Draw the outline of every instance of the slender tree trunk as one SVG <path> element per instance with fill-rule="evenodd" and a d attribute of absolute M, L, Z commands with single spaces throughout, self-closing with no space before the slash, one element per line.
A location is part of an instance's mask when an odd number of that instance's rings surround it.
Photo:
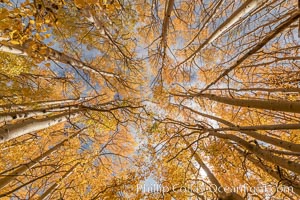
<path fill-rule="evenodd" d="M 27 56 L 27 53 L 19 49 L 13 47 L 7 46 L 4 45 L 0 43 L 0 51 L 9 53 L 17 55 L 26 56 Z"/>
<path fill-rule="evenodd" d="M 12 190 L 2 194 L 0 194 L 0 197 L 6 197 L 11 194 L 12 194 L 22 188 L 38 180 L 43 178 L 56 172 L 56 168 L 55 170 L 53 170 L 45 174 L 43 174 L 43 175 L 33 179 L 27 182 L 23 183 L 19 185 L 18 186 L 18 187 Z"/>
<path fill-rule="evenodd" d="M 12 181 L 17 177 L 33 167 L 57 150 L 65 144 L 65 142 L 66 142 L 75 137 L 81 132 L 79 130 L 78 132 L 72 135 L 65 139 L 61 142 L 56 145 L 52 148 L 46 151 L 46 152 L 35 158 L 33 160 L 26 164 L 24 164 L 19 167 L 7 175 L 1 175 L 6 177 L 0 179 L 0 189 L 4 187 Z"/>
<path fill-rule="evenodd" d="M 295 130 L 300 129 L 300 124 L 277 124 L 273 125 L 265 125 L 247 126 L 242 126 L 228 127 L 224 127 L 213 129 L 211 130 L 218 131 L 241 131 L 258 130 Z"/>
<path fill-rule="evenodd" d="M 67 112 L 49 117 L 46 117 L 42 119 L 29 119 L 21 123 L 19 123 L 11 125 L 7 125 L 3 127 L 1 127 L 0 132 L 0 143 L 2 143 L 18 137 L 32 132 L 41 130 L 55 125 L 59 123 L 67 121 L 69 119 L 76 117 L 79 113 L 80 110 L 74 110 L 76 111 Z"/>
<path fill-rule="evenodd" d="M 258 140 L 274 145 L 290 151 L 296 152 L 300 152 L 300 144 L 297 144 L 286 141 L 276 138 L 272 137 L 262 134 L 258 133 L 254 131 L 250 131 L 240 130 L 240 132 L 252 137 Z M 237 127 L 232 123 L 230 122 L 220 118 L 206 114 L 199 112 L 190 108 L 186 106 L 183 106 L 183 107 L 188 109 L 193 112 L 204 117 L 214 120 L 218 122 L 226 125 L 230 127 Z"/>
<path fill-rule="evenodd" d="M 201 45 L 197 48 L 195 52 L 194 52 L 178 65 L 178 66 L 181 65 L 189 60 L 208 45 L 210 44 L 217 38 L 221 35 L 227 30 L 235 23 L 252 10 L 262 1 L 258 0 L 247 0 L 244 4 L 239 7 L 232 15 L 215 30 Z"/>
<path fill-rule="evenodd" d="M 300 152 L 294 152 L 281 150 L 273 149 L 268 149 L 270 148 L 266 149 L 266 150 L 275 154 L 283 155 L 296 156 L 300 156 Z"/>
<path fill-rule="evenodd" d="M 210 11 L 210 14 L 206 15 L 209 17 L 202 19 L 205 21 L 203 21 L 201 26 L 202 26 L 198 31 L 196 35 L 186 44 L 184 48 L 185 48 L 192 44 L 195 40 L 200 34 L 207 25 L 207 24 L 212 21 L 210 20 L 219 12 L 217 12 L 220 7 L 222 4 L 223 0 L 220 0 L 216 2 L 216 4 L 213 9 L 211 13 Z"/>
<path fill-rule="evenodd" d="M 48 75 L 37 74 L 31 73 L 27 73 L 24 72 L 20 73 L 20 76 L 27 77 L 25 78 L 31 77 L 29 78 L 39 79 L 37 78 L 51 81 L 54 80 L 64 82 L 71 82 L 71 80 L 69 78 L 65 77 L 54 76 Z"/>
<path fill-rule="evenodd" d="M 292 92 L 293 93 L 300 93 L 300 88 L 243 88 L 239 89 L 231 88 L 213 88 L 215 89 L 210 89 L 208 90 L 215 91 L 220 91 L 218 90 L 225 91 L 229 91 L 227 90 L 234 91 L 238 91 L 236 92 L 243 91 L 249 91 L 247 92 L 259 91 L 271 93 L 283 92 L 283 93 L 287 92 L 286 93 Z"/>
<path fill-rule="evenodd" d="M 173 11 L 174 1 L 176 0 L 168 0 L 167 7 L 164 18 L 162 28 L 162 32 L 161 36 L 162 38 L 162 42 L 163 42 L 165 46 L 167 42 L 167 37 L 169 22 L 171 15 L 172 9 Z"/>
<path fill-rule="evenodd" d="M 279 171 L 275 171 L 270 167 L 266 165 L 265 165 L 260 161 L 254 158 L 250 155 L 248 155 L 238 148 L 234 146 L 233 146 L 234 148 L 238 153 L 246 158 L 250 161 L 256 166 L 261 169 L 266 173 L 273 177 L 274 178 L 280 183 L 285 186 L 289 186 L 293 187 L 293 192 L 294 192 L 300 196 L 300 186 L 299 182 L 295 182 L 295 181 L 285 177 L 284 178 L 284 174 Z"/>
<path fill-rule="evenodd" d="M 284 30 L 290 25 L 297 20 L 300 16 L 300 11 L 298 10 L 294 10 L 289 14 L 292 16 L 285 21 L 279 25 L 270 32 L 259 42 L 251 49 L 239 59 L 230 67 L 227 69 L 219 76 L 213 81 L 204 88 L 201 92 L 201 93 L 209 89 L 209 87 L 210 87 L 215 84 L 221 79 L 227 75 L 227 74 L 240 65 L 248 58 L 259 50 L 263 47 L 278 34 Z"/>
<path fill-rule="evenodd" d="M 183 137 L 183 139 L 187 147 L 189 147 L 189 149 L 192 155 L 200 166 L 205 172 L 211 183 L 217 187 L 219 189 L 223 188 L 218 180 L 211 171 L 202 160 L 198 153 L 192 148 L 187 140 Z M 224 200 L 231 200 L 229 199 L 236 200 L 243 200 L 243 198 L 238 194 L 234 192 L 230 193 L 226 193 L 225 191 L 220 192 L 218 191 L 219 192 L 218 195 L 219 199 Z"/>
<path fill-rule="evenodd" d="M 43 200 L 45 199 L 54 191 L 59 187 L 61 181 L 68 177 L 79 164 L 79 162 L 77 163 L 72 167 L 60 178 L 59 182 L 55 183 L 46 191 L 40 196 L 39 200 Z"/>
<path fill-rule="evenodd" d="M 88 71 L 95 74 L 100 75 L 111 77 L 115 77 L 116 75 L 112 73 L 96 69 L 88 64 L 81 61 L 77 59 L 67 55 L 61 52 L 44 45 L 36 42 L 37 45 L 41 47 L 45 47 L 46 53 L 44 54 L 46 59 L 50 59 L 66 64 L 73 66 L 80 69 Z M 22 55 L 29 56 L 26 52 L 27 50 L 26 46 L 26 41 L 23 46 L 10 44 L 9 42 L 2 42 L 4 41 L 0 42 L 1 51 L 11 53 L 18 55 Z M 33 41 L 29 40 L 28 39 L 27 43 L 29 43 Z"/>
<path fill-rule="evenodd" d="M 222 134 L 215 132 L 212 131 L 211 130 L 210 135 L 215 136 L 219 138 L 230 140 L 235 142 L 241 145 L 249 151 L 261 158 L 269 162 L 282 167 L 296 173 L 300 174 L 300 164 L 289 160 L 284 158 L 279 157 L 266 150 L 261 149 L 259 146 L 253 145 L 249 143 L 241 138 L 231 134 Z"/>
<path fill-rule="evenodd" d="M 197 95 L 193 95 L 195 96 L 204 97 L 214 101 L 218 102 L 235 106 L 246 107 L 251 108 L 264 109 L 268 110 L 279 111 L 295 113 L 300 113 L 300 102 L 291 101 L 279 100 L 260 100 L 252 99 L 254 100 L 248 99 L 241 99 L 225 97 L 222 97 L 211 94 L 199 94 Z"/>
<path fill-rule="evenodd" d="M 38 105 L 36 106 L 42 107 L 54 105 L 59 105 L 63 104 L 74 103 L 78 101 L 86 100 L 87 98 L 82 97 L 84 98 L 71 99 L 55 100 L 39 101 L 26 103 L 18 104 L 10 104 L 0 105 L 0 108 L 5 109 L 25 109 L 29 107 L 27 106 L 33 106 Z"/>
<path fill-rule="evenodd" d="M 300 38 L 300 19 L 299 17 L 298 26 L 298 38 Z M 300 0 L 298 0 L 298 9 L 300 12 Z"/>
<path fill-rule="evenodd" d="M 105 26 L 103 21 L 101 21 L 99 17 L 95 17 L 98 15 L 93 11 L 93 8 L 90 8 L 88 7 L 84 9 L 83 8 L 81 12 L 84 14 L 86 19 L 94 25 L 101 35 L 105 35 L 112 45 L 116 47 L 120 53 L 121 53 L 125 60 L 130 59 L 130 56 L 126 55 L 129 54 L 131 53 L 125 48 L 120 47 L 119 43 L 116 41 L 115 41 L 113 37 L 109 31 Z M 104 11 L 102 14 L 106 19 L 106 20 L 111 22 L 108 16 L 107 17 Z M 113 75 L 117 77 L 119 76 L 115 75 Z"/>
<path fill-rule="evenodd" d="M 69 110 L 77 109 L 79 107 L 74 105 L 72 106 L 58 106 L 50 108 L 45 108 L 29 110 L 12 112 L 2 113 L 0 115 L 0 123 L 2 122 L 14 120 L 18 120 L 25 119 L 33 117 L 42 116 L 50 114 L 54 112 L 61 112 Z"/>

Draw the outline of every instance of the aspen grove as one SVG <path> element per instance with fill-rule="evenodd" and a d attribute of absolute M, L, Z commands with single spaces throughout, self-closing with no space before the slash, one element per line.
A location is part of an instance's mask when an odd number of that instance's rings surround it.
<path fill-rule="evenodd" d="M 165 0 L 21 0 L 0 0 L 0 199 L 37 199 L 41 200 L 62 199 L 66 200 L 145 199 L 187 200 L 192 199 L 240 200 L 245 199 L 291 199 L 296 200 L 300 198 L 300 0 Z"/>

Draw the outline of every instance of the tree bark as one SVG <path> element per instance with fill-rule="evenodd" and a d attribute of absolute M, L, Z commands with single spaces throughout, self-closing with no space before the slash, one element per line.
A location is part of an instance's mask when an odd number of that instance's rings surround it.
<path fill-rule="evenodd" d="M 44 44 L 39 43 L 35 43 L 39 46 L 45 48 L 46 53 L 44 53 L 46 59 L 50 59 L 66 64 L 73 66 L 80 69 L 85 70 L 98 75 L 100 74 L 101 75 L 109 77 L 114 77 L 118 76 L 112 73 L 96 69 L 88 64 L 81 61 L 77 59 L 67 55 L 61 52 L 44 45 Z M 23 55 L 28 56 L 26 45 L 26 41 L 23 45 L 24 46 L 10 44 L 9 42 L 1 42 L 0 40 L 0 43 L 1 51 L 11 53 L 18 55 Z M 27 43 L 31 42 L 31 40 L 28 40 Z"/>
<path fill-rule="evenodd" d="M 167 7 L 163 22 L 162 29 L 162 33 L 161 35 L 163 44 L 166 45 L 167 41 L 167 34 L 168 30 L 169 22 L 171 15 L 172 9 L 173 11 L 174 1 L 176 0 L 169 0 L 167 4 Z"/>
<path fill-rule="evenodd" d="M 240 130 L 240 132 L 252 137 L 258 140 L 274 145 L 290 151 L 296 152 L 300 152 L 300 144 L 297 144 L 272 137 L 258 133 L 255 131 L 249 131 L 251 130 L 246 131 L 244 130 Z M 226 125 L 230 127 L 235 127 L 237 126 L 232 123 L 223 119 L 213 116 L 199 112 L 190 108 L 186 106 L 183 106 L 183 107 L 188 109 L 193 112 L 204 117 L 214 120 L 218 122 Z"/>
<path fill-rule="evenodd" d="M 214 101 L 230 105 L 244 107 L 262 109 L 277 111 L 289 112 L 294 113 L 300 113 L 300 102 L 291 101 L 279 100 L 260 100 L 252 99 L 254 100 L 248 99 L 241 99 L 217 96 L 212 94 L 200 94 L 196 95 L 190 95 L 193 96 L 204 97 Z"/>
<path fill-rule="evenodd" d="M 6 197 L 11 194 L 12 194 L 22 188 L 38 180 L 43 178 L 56 172 L 56 168 L 55 170 L 53 170 L 47 173 L 40 176 L 29 181 L 18 185 L 19 186 L 14 189 L 5 193 L 1 194 L 0 193 L 0 197 Z"/>
<path fill-rule="evenodd" d="M 214 129 L 211 130 L 218 131 L 240 131 L 263 130 L 295 130 L 300 129 L 300 124 L 277 124 L 273 125 L 264 125 L 244 126 L 226 127 L 222 127 Z"/>
<path fill-rule="evenodd" d="M 211 183 L 215 185 L 218 189 L 221 189 L 222 187 L 219 181 L 218 180 L 211 171 L 202 160 L 198 153 L 192 148 L 187 140 L 183 137 L 183 139 L 187 147 L 189 147 L 189 149 L 192 155 L 200 166 L 205 172 Z M 228 199 L 237 200 L 243 200 L 243 198 L 238 194 L 234 192 L 231 193 L 227 193 L 224 191 L 218 193 L 218 198 L 222 200 Z"/>
<path fill-rule="evenodd" d="M 5 109 L 25 109 L 29 106 L 33 106 L 38 105 L 36 106 L 42 107 L 61 104 L 74 103 L 78 101 L 86 100 L 88 98 L 83 97 L 82 98 L 72 99 L 53 100 L 41 101 L 31 102 L 27 103 L 15 104 L 10 104 L 0 105 L 0 108 Z"/>
<path fill-rule="evenodd" d="M 189 60 L 208 45 L 210 44 L 223 33 L 227 30 L 235 23 L 252 10 L 260 3 L 260 0 L 247 0 L 244 4 L 239 7 L 232 15 L 215 30 L 195 51 L 177 66 L 181 65 Z"/>
<path fill-rule="evenodd" d="M 289 160 L 284 158 L 279 157 L 275 155 L 268 151 L 261 149 L 259 146 L 253 145 L 244 140 L 243 139 L 231 134 L 222 134 L 215 132 L 211 131 L 210 134 L 211 135 L 216 137 L 233 141 L 241 145 L 249 151 L 261 158 L 269 162 L 282 167 L 296 173 L 300 174 L 300 164 Z"/>
<path fill-rule="evenodd" d="M 3 122 L 14 120 L 18 120 L 25 119 L 33 117 L 42 116 L 50 114 L 54 112 L 61 112 L 69 110 L 77 109 L 79 107 L 75 105 L 71 106 L 58 106 L 50 108 L 45 108 L 29 110 L 20 111 L 12 112 L 1 113 L 0 116 L 0 123 Z"/>
<path fill-rule="evenodd" d="M 41 130 L 55 125 L 59 123 L 67 121 L 69 119 L 76 117 L 79 113 L 80 110 L 73 110 L 75 111 L 67 112 L 49 117 L 46 117 L 42 119 L 31 119 L 24 121 L 24 122 L 11 125 L 8 125 L 0 128 L 0 143 L 2 143 L 18 137 L 32 132 Z"/>
<path fill-rule="evenodd" d="M 255 53 L 263 47 L 278 34 L 285 29 L 294 22 L 300 17 L 300 12 L 299 10 L 296 10 L 292 11 L 290 15 L 292 15 L 288 19 L 276 27 L 270 32 L 259 42 L 251 49 L 244 55 L 239 59 L 230 67 L 224 71 L 224 72 L 213 81 L 204 88 L 201 92 L 201 93 L 209 89 L 212 85 L 216 84 L 219 80 L 225 76 L 234 69 L 240 65 L 249 57 Z"/>
<path fill-rule="evenodd" d="M 4 45 L 0 43 L 0 51 L 9 53 L 17 55 L 26 56 L 27 56 L 29 55 L 25 52 L 19 49 L 13 47 L 7 46 Z"/>
<path fill-rule="evenodd" d="M 286 93 L 292 92 L 290 93 L 300 93 L 300 88 L 243 88 L 239 89 L 231 88 L 213 88 L 215 89 L 210 89 L 208 90 L 217 91 L 219 90 L 224 91 L 229 91 L 227 90 L 239 92 L 240 91 L 249 91 L 247 92 L 259 91 L 271 93 L 283 92 L 283 93 L 287 92 Z"/>
<path fill-rule="evenodd" d="M 45 199 L 54 191 L 59 187 L 61 181 L 68 177 L 79 164 L 79 162 L 77 163 L 66 172 L 60 179 L 57 183 L 55 183 L 46 191 L 40 196 L 39 200 L 43 200 Z"/>
<path fill-rule="evenodd" d="M 33 167 L 57 150 L 65 144 L 65 142 L 66 142 L 75 137 L 81 132 L 79 130 L 78 132 L 70 136 L 50 149 L 46 151 L 46 152 L 35 158 L 33 160 L 26 164 L 24 164 L 19 167 L 12 172 L 7 175 L 1 175 L 6 177 L 0 179 L 0 189 L 4 187 L 12 181 L 17 177 Z"/>
<path fill-rule="evenodd" d="M 280 183 L 285 186 L 289 186 L 293 187 L 293 191 L 297 194 L 300 195 L 300 186 L 299 182 L 296 182 L 286 177 L 285 178 L 283 173 L 282 175 L 279 171 L 275 171 L 270 167 L 266 165 L 265 165 L 260 161 L 254 158 L 250 155 L 247 155 L 246 153 L 234 146 L 233 146 L 234 148 L 238 153 L 246 158 L 256 166 L 271 176 L 275 179 Z"/>

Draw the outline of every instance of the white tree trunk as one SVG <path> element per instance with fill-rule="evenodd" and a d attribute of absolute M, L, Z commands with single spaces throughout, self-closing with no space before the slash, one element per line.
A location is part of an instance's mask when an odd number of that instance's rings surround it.
<path fill-rule="evenodd" d="M 242 126 L 225 127 L 215 128 L 217 129 L 212 129 L 210 130 L 219 131 L 239 131 L 264 130 L 291 130 L 300 129 L 300 123 L 296 124 L 284 124 L 266 125 Z"/>
<path fill-rule="evenodd" d="M 44 107 L 54 105 L 62 105 L 60 106 L 70 103 L 74 103 L 83 101 L 91 99 L 93 97 L 81 97 L 83 98 L 73 99 L 68 99 L 58 100 L 40 101 L 27 103 L 15 104 L 10 104 L 0 105 L 0 110 L 9 109 L 17 110 L 20 109 L 27 109 L 30 107 L 28 106 L 33 106 Z"/>
<path fill-rule="evenodd" d="M 300 164 L 295 161 L 288 160 L 288 159 L 277 156 L 276 156 L 269 151 L 261 149 L 259 146 L 253 145 L 239 137 L 235 136 L 237 135 L 229 134 L 219 134 L 221 133 L 211 131 L 210 134 L 210 135 L 215 136 L 219 138 L 230 140 L 235 142 L 241 145 L 246 149 L 259 157 L 269 162 L 282 167 L 298 174 L 300 174 Z"/>
<path fill-rule="evenodd" d="M 241 99 L 233 98 L 217 96 L 212 94 L 201 94 L 197 95 L 191 95 L 194 96 L 204 97 L 214 101 L 226 104 L 243 107 L 253 108 L 271 110 L 275 111 L 279 111 L 295 113 L 300 113 L 300 102 L 293 101 L 277 100 L 271 100 Z"/>
<path fill-rule="evenodd" d="M 296 152 L 300 152 L 300 144 L 296 144 L 291 142 L 286 141 L 273 137 L 268 136 L 264 134 L 261 134 L 255 131 L 250 131 L 240 130 L 240 132 L 245 134 L 256 139 L 282 148 L 291 151 Z M 197 114 L 207 118 L 211 119 L 228 126 L 231 127 L 237 127 L 237 126 L 230 122 L 226 120 L 222 119 L 218 117 L 213 116 L 199 112 L 190 108 L 186 106 L 182 106 L 185 108 Z"/>
<path fill-rule="evenodd" d="M 169 21 L 171 16 L 171 12 L 172 12 L 175 0 L 169 0 L 167 4 L 167 8 L 165 14 L 162 27 L 162 32 L 161 36 L 162 38 L 162 42 L 163 42 L 165 46 L 167 42 L 167 36 L 169 24 Z"/>
<path fill-rule="evenodd" d="M 221 79 L 231 72 L 232 70 L 241 65 L 244 61 L 263 47 L 278 34 L 284 30 L 288 27 L 300 17 L 300 11 L 296 10 L 296 11 L 293 10 L 290 14 L 291 16 L 285 21 L 280 24 L 271 31 L 260 41 L 252 48 L 245 54 L 240 58 L 231 66 L 227 69 L 213 81 L 204 88 L 201 92 L 207 91 L 206 90 L 210 87 L 215 84 Z"/>
<path fill-rule="evenodd" d="M 197 53 L 210 44 L 217 38 L 227 30 L 235 23 L 252 10 L 261 2 L 264 2 L 261 0 L 247 0 L 244 4 L 239 7 L 232 15 L 215 30 L 203 43 L 199 46 L 195 52 L 194 52 L 189 56 L 182 62 L 178 65 L 180 65 L 192 58 Z"/>
<path fill-rule="evenodd" d="M 247 0 L 244 4 L 239 7 L 226 21 L 221 24 L 207 40 L 208 40 L 207 43 L 209 44 L 211 43 L 223 33 L 227 30 L 235 23 L 241 19 L 241 18 L 247 14 L 252 10 L 257 7 L 259 3 L 264 1 L 266 0 Z"/>
<path fill-rule="evenodd" d="M 45 59 L 50 59 L 63 63 L 73 66 L 80 69 L 85 70 L 98 75 L 100 74 L 101 75 L 109 77 L 115 77 L 116 75 L 112 73 L 96 69 L 93 67 L 75 58 L 69 56 L 63 53 L 49 47 L 42 44 L 37 44 L 41 46 L 46 47 Z M 0 41 L 0 51 L 11 53 L 18 55 L 20 55 L 27 56 L 26 49 L 26 41 L 23 46 L 10 44 L 6 41 L 5 43 Z"/>
<path fill-rule="evenodd" d="M 285 186 L 292 186 L 293 188 L 293 192 L 299 195 L 300 195 L 300 183 L 295 180 L 291 180 L 290 178 L 284 177 L 286 176 L 279 171 L 276 171 L 272 169 L 272 168 L 264 164 L 259 160 L 252 157 L 252 156 L 245 153 L 241 150 L 234 146 L 233 146 L 236 151 L 241 155 L 243 156 L 251 162 L 256 166 L 263 170 L 264 172 L 268 174 L 274 178 L 280 183 Z"/>
<path fill-rule="evenodd" d="M 2 143 L 18 137 L 32 132 L 42 130 L 62 122 L 68 121 L 67 120 L 75 117 L 79 115 L 79 110 L 75 110 L 77 111 L 67 112 L 49 117 L 46 117 L 42 119 L 31 119 L 24 121 L 24 122 L 11 125 L 8 125 L 0 128 L 0 143 Z"/>
<path fill-rule="evenodd" d="M 53 191 L 59 187 L 61 181 L 69 176 L 73 171 L 79 164 L 79 162 L 77 163 L 72 167 L 60 178 L 59 182 L 55 183 L 46 191 L 40 196 L 39 200 L 43 200 L 47 198 Z"/>
<path fill-rule="evenodd" d="M 1 44 L 0 45 L 0 51 L 9 53 L 17 55 L 27 56 L 28 54 L 25 52 L 16 48 L 5 46 Z"/>
<path fill-rule="evenodd" d="M 24 173 L 29 169 L 30 169 L 42 161 L 51 154 L 57 150 L 62 146 L 63 146 L 66 141 L 68 141 L 76 136 L 80 133 L 80 131 L 76 133 L 65 139 L 61 142 L 56 145 L 52 148 L 46 151 L 46 152 L 35 158 L 33 160 L 26 164 L 22 165 L 7 175 L 2 175 L 5 176 L 4 178 L 0 179 L 0 189 L 4 187 L 20 175 Z"/>
<path fill-rule="evenodd" d="M 28 110 L 22 111 L 13 112 L 1 113 L 0 116 L 0 123 L 9 121 L 14 120 L 27 119 L 33 117 L 42 116 L 50 114 L 54 112 L 61 112 L 71 110 L 78 108 L 78 106 L 57 106 L 57 107 L 41 109 Z"/>
<path fill-rule="evenodd" d="M 242 91 L 246 91 L 252 92 L 257 91 L 261 91 L 269 93 L 275 93 L 279 92 L 286 93 L 300 93 L 300 88 L 243 88 L 239 89 L 231 88 L 215 88 L 211 89 L 208 89 L 212 91 L 219 91 L 217 90 L 225 91 L 229 91 L 227 90 L 239 92 Z M 300 61 L 300 56 L 299 59 Z"/>
<path fill-rule="evenodd" d="M 202 160 L 198 153 L 193 149 L 188 141 L 184 138 L 183 139 L 187 147 L 189 147 L 189 149 L 191 153 L 197 162 L 200 166 L 205 172 L 211 183 L 217 187 L 219 189 L 223 188 L 218 180 L 207 166 Z M 225 191 L 219 192 L 218 190 L 218 195 L 220 199 L 226 199 L 239 200 L 243 200 L 243 198 L 238 194 L 234 192 L 230 193 L 226 193 Z"/>

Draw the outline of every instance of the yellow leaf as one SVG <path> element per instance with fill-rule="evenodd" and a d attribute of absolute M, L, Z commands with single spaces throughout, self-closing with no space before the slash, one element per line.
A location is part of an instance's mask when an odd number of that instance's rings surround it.
<path fill-rule="evenodd" d="M 13 40 L 12 40 L 9 42 L 16 45 L 21 43 L 18 42 L 20 41 Z"/>
<path fill-rule="evenodd" d="M 41 28 L 41 32 L 47 32 L 47 28 L 44 26 L 42 27 Z"/>
<path fill-rule="evenodd" d="M 83 8 L 85 3 L 86 2 L 84 2 L 81 0 L 75 0 L 74 2 L 76 6 L 76 7 L 81 8 Z"/>
<path fill-rule="evenodd" d="M 29 23 L 33 25 L 34 23 L 35 25 L 35 21 L 34 20 L 30 20 Z"/>
<path fill-rule="evenodd" d="M 46 63 L 45 65 L 46 67 L 50 67 L 52 65 L 50 63 Z"/>
<path fill-rule="evenodd" d="M 46 49 L 43 49 L 39 50 L 39 53 L 42 55 L 46 55 L 47 54 L 47 50 Z"/>
<path fill-rule="evenodd" d="M 99 1 L 95 0 L 86 0 L 86 3 L 91 4 L 95 4 Z"/>
<path fill-rule="evenodd" d="M 11 39 L 13 39 L 14 33 L 18 32 L 16 31 L 18 30 L 15 30 L 11 32 L 10 31 L 9 35 Z"/>
<path fill-rule="evenodd" d="M 3 8 L 1 8 L 0 11 L 0 20 L 6 19 L 8 17 L 9 13 L 7 9 Z"/>
<path fill-rule="evenodd" d="M 41 36 L 37 33 L 36 32 L 35 36 L 38 40 L 42 40 Z"/>
<path fill-rule="evenodd" d="M 31 47 L 32 50 L 34 51 L 38 49 L 38 45 L 37 44 L 33 44 Z"/>

